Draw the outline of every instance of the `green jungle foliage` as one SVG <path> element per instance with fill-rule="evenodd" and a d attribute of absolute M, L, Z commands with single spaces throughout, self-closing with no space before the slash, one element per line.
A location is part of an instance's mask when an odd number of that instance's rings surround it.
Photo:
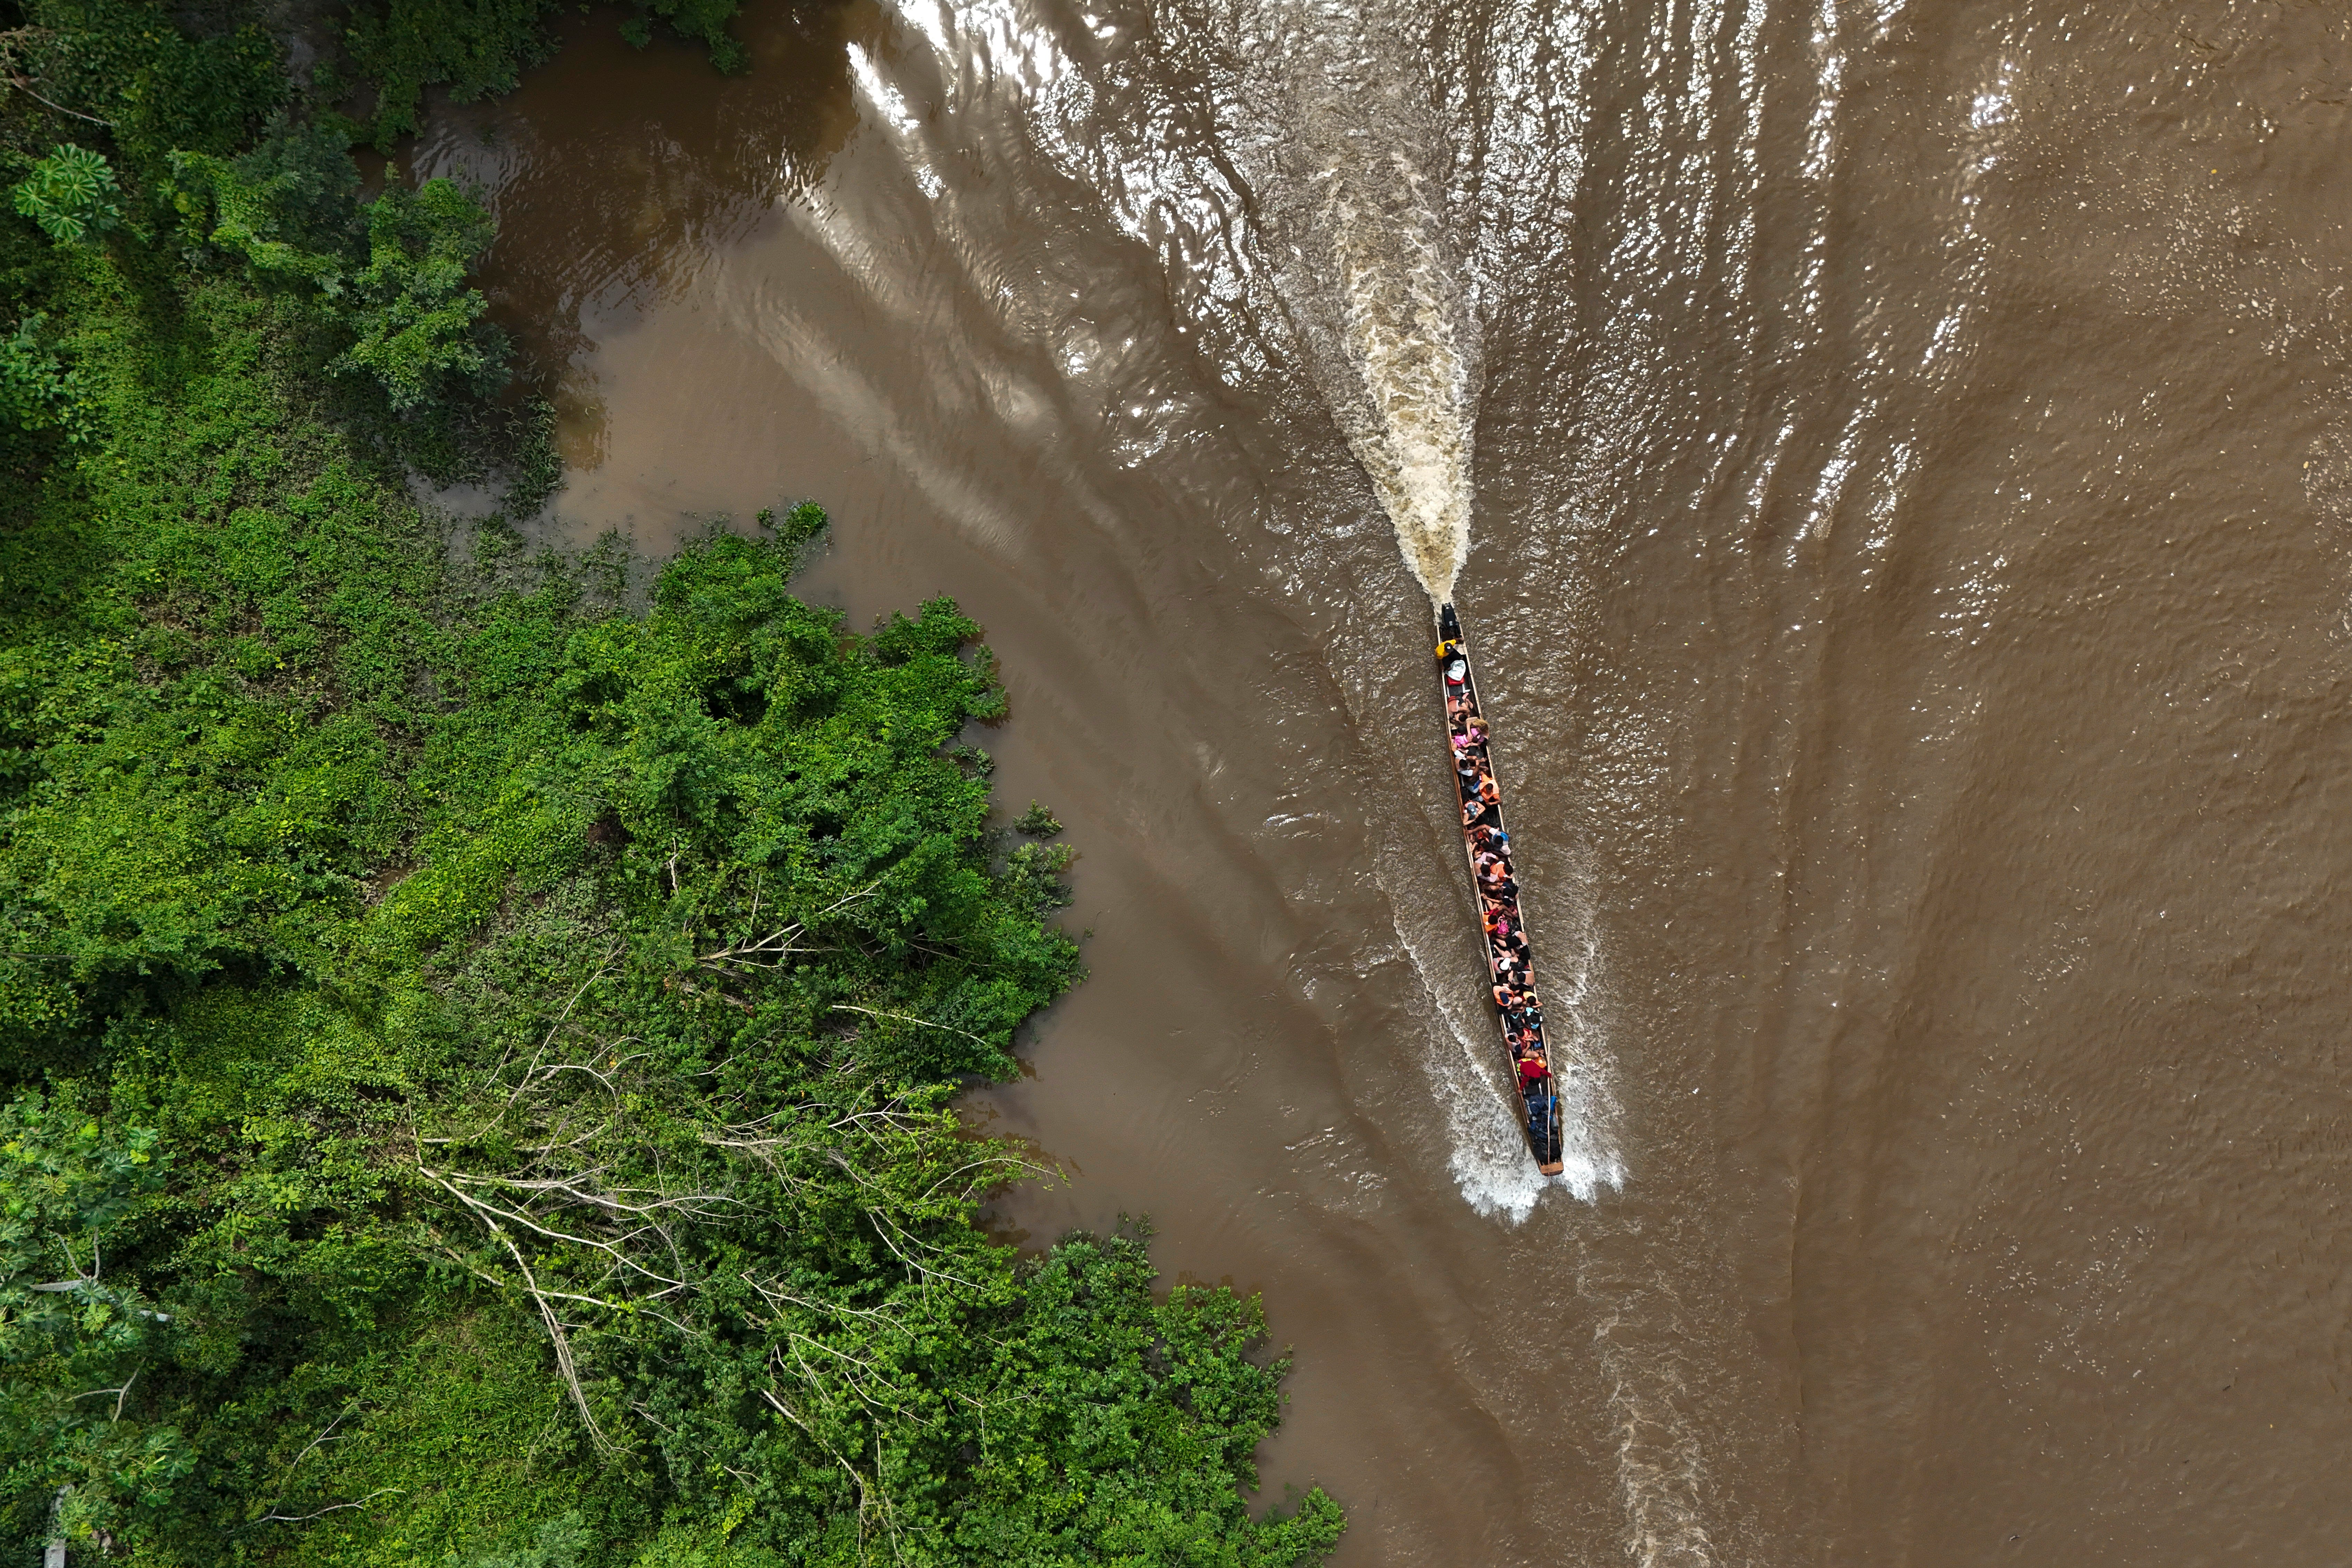
<path fill-rule="evenodd" d="M 696 541 L 630 609 L 622 553 L 535 554 L 500 517 L 457 542 L 409 500 L 406 470 L 504 474 L 519 516 L 557 483 L 545 405 L 491 406 L 505 356 L 466 277 L 489 226 L 466 194 L 438 182 L 364 199 L 343 132 L 292 89 L 257 28 L 121 0 L 33 0 L 6 37 L 0 139 L 14 197 L 0 217 L 0 1551 L 25 1562 L 57 1534 L 82 1563 L 495 1565 L 967 1563 L 1289 1564 L 1319 1558 L 1341 1521 L 1319 1490 L 1286 1517 L 1250 1517 L 1251 1451 L 1277 1421 L 1283 1365 L 1254 1360 L 1260 1309 L 1222 1289 L 1156 1293 L 1142 1232 L 1070 1239 L 1027 1261 L 974 1227 L 984 1194 L 1027 1172 L 1015 1148 L 966 1135 L 950 1104 L 960 1085 L 1011 1070 L 1014 1030 L 1079 977 L 1048 811 L 992 830 L 987 758 L 958 737 L 1003 707 L 978 628 L 942 600 L 860 637 L 789 592 L 790 571 L 824 523 L 813 507 Z M 418 23 L 446 52 L 463 16 Z"/>

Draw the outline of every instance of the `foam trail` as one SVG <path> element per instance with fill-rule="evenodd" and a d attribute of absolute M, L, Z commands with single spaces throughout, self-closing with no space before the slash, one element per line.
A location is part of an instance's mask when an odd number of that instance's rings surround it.
<path fill-rule="evenodd" d="M 1343 421 L 1352 447 L 1391 520 L 1406 562 L 1435 604 L 1447 603 L 1469 547 L 1472 360 L 1459 338 L 1465 317 L 1420 174 L 1405 157 L 1394 159 L 1400 189 L 1410 198 L 1403 223 L 1392 222 L 1350 194 L 1335 193 L 1333 231 L 1347 344 L 1374 417 Z"/>
<path fill-rule="evenodd" d="M 1596 1326 L 1594 1337 L 1602 1369 L 1611 1384 L 1609 1408 L 1616 1439 L 1620 1500 L 1625 1514 L 1625 1542 L 1630 1558 L 1642 1568 L 1710 1568 L 1719 1558 L 1706 1524 L 1705 1500 L 1706 1477 L 1701 1443 L 1683 1409 L 1658 1386 L 1664 1379 L 1644 1358 L 1616 1342 L 1621 1321 L 1612 1316 Z"/>
<path fill-rule="evenodd" d="M 1310 371 L 1394 528 L 1404 560 L 1436 605 L 1447 602 L 1468 550 L 1475 408 L 1480 368 L 1475 312 L 1450 247 L 1444 195 L 1448 147 L 1431 119 L 1426 63 L 1408 43 L 1415 28 L 1388 0 L 1302 0 L 1261 13 L 1247 58 L 1244 99 L 1278 110 L 1238 140 L 1276 259 L 1276 289 L 1305 348 Z"/>

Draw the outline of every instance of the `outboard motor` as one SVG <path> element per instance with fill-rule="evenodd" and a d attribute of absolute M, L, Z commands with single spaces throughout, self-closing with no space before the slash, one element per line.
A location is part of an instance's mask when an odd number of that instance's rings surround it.
<path fill-rule="evenodd" d="M 1540 1163 L 1550 1163 L 1559 1158 L 1559 1123 L 1557 1097 L 1552 1092 L 1530 1095 L 1528 1100 L 1528 1135 L 1531 1144 L 1539 1153 Z"/>

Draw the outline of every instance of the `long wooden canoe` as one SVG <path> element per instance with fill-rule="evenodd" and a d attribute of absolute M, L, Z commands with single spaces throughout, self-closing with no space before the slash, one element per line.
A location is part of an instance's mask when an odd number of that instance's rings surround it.
<path fill-rule="evenodd" d="M 1529 1147 L 1541 1172 L 1549 1175 L 1562 1171 L 1562 1123 L 1558 1079 L 1554 1074 L 1534 973 L 1532 946 L 1523 922 L 1508 836 L 1492 761 L 1492 724 L 1478 696 L 1475 671 L 1454 607 L 1449 604 L 1440 608 L 1437 660 L 1441 697 L 1444 702 L 1449 754 L 1474 900 L 1481 917 L 1481 945 L 1490 983 L 1487 1004 L 1495 1012 Z"/>

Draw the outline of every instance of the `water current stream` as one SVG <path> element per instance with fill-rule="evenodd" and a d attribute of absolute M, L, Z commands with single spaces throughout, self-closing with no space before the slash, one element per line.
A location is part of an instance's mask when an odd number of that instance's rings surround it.
<path fill-rule="evenodd" d="M 488 282 L 560 407 L 572 475 L 548 527 L 575 542 L 616 526 L 656 554 L 709 517 L 809 496 L 836 521 L 807 589 L 866 619 L 946 591 L 986 626 L 1013 700 L 987 744 L 1009 804 L 1043 798 L 1066 822 L 1092 979 L 1034 1027 L 1024 1079 L 973 1097 L 978 1119 L 1035 1142 L 1071 1178 L 1009 1196 L 999 1221 L 1033 1240 L 1148 1211 L 1170 1271 L 1257 1289 L 1297 1363 L 1265 1493 L 1319 1479 L 1351 1510 L 1341 1564 L 2332 1562 L 2352 1524 L 2352 1275 L 2345 1048 L 2352 805 L 2352 427 L 2346 424 L 2352 37 L 2329 7 L 1513 0 L 857 1 L 832 8 L 748 7 L 751 73 L 722 81 L 686 49 L 628 50 L 599 15 L 509 100 L 437 110 L 412 163 L 483 183 L 502 223 Z M 1429 679 L 1427 595 L 1449 583 L 1476 637 L 1554 1034 L 1583 1070 L 1565 1175 L 1538 1178 L 1504 1100 Z"/>

